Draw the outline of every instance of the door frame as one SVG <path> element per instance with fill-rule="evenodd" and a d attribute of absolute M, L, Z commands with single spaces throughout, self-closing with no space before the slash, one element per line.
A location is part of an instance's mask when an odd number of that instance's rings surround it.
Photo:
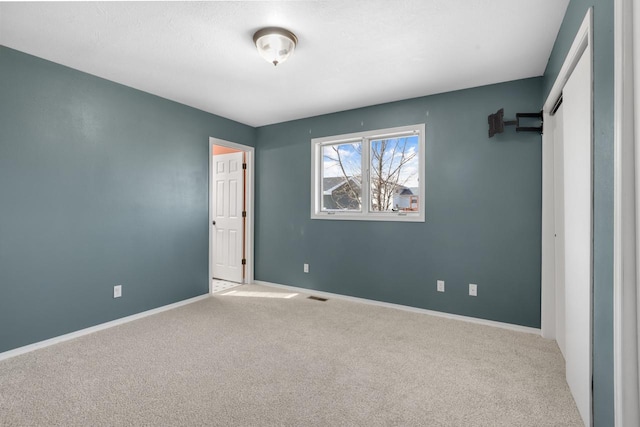
<path fill-rule="evenodd" d="M 640 46 L 636 43 L 640 28 L 640 5 L 632 0 L 615 0 L 614 7 L 614 240 L 613 316 L 614 348 L 614 417 L 616 426 L 630 426 L 635 424 L 640 416 L 639 391 L 640 376 L 639 367 L 640 338 L 637 317 L 640 311 L 639 284 L 640 259 L 638 245 L 640 238 L 640 179 L 637 175 L 640 169 L 640 78 Z"/>
<path fill-rule="evenodd" d="M 221 146 L 238 150 L 244 152 L 247 166 L 245 178 L 245 209 L 247 213 L 245 224 L 244 237 L 245 257 L 246 261 L 244 278 L 242 283 L 249 284 L 253 282 L 254 278 L 254 190 L 255 184 L 254 180 L 255 152 L 255 148 L 253 147 L 228 141 L 221 139 L 210 137 L 208 152 L 209 157 L 208 190 L 208 226 L 209 234 L 208 257 L 208 273 L 209 293 L 212 293 L 213 269 L 213 256 L 214 252 L 213 243 L 213 231 L 212 188 L 211 184 L 213 175 L 213 145 Z"/>

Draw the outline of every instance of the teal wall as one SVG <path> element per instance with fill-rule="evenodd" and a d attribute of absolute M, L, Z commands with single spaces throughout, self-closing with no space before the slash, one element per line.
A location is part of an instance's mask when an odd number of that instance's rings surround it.
<path fill-rule="evenodd" d="M 594 426 L 614 426 L 613 379 L 613 188 L 614 170 L 613 159 L 614 67 L 614 0 L 571 0 L 544 75 L 544 99 L 546 99 L 578 30 L 588 9 L 593 6 L 594 62 L 594 144 L 593 148 L 594 174 L 594 244 L 593 297 L 593 396 Z"/>
<path fill-rule="evenodd" d="M 171 303 L 208 292 L 208 137 L 213 136 L 249 145 L 254 143 L 255 129 L 0 46 L 0 352 Z M 123 284 L 123 298 L 113 300 L 112 291 L 114 284 Z"/>
<path fill-rule="evenodd" d="M 540 327 L 541 175 L 541 138 L 539 134 L 516 133 L 512 126 L 503 134 L 488 139 L 487 116 L 504 106 L 506 118 L 514 118 L 516 112 L 537 112 L 541 106 L 542 79 L 535 78 L 414 99 L 262 127 L 257 130 L 256 210 L 256 279 L 267 281 L 533 327 Z M 310 220 L 310 138 L 413 124 L 426 122 L 426 223 Z M 468 297 L 468 283 L 478 283 L 478 297 Z M 446 280 L 446 293 L 435 292 L 437 279 Z M 310 263 L 310 274 L 303 273 L 304 262 Z"/>

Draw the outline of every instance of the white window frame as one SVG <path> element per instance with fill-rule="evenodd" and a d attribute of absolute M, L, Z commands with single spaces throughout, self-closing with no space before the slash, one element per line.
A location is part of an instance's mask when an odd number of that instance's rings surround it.
<path fill-rule="evenodd" d="M 425 222 L 425 124 L 420 124 L 384 129 L 311 139 L 311 219 L 340 220 L 417 222 Z M 408 136 L 418 135 L 419 191 L 419 201 L 418 212 L 381 212 L 371 211 L 370 194 L 370 141 L 385 138 Z M 362 173 L 363 177 L 361 190 L 362 198 L 362 210 L 358 212 L 350 211 L 322 211 L 322 147 L 329 145 L 334 145 L 340 143 L 352 143 L 361 141 L 363 149 L 362 154 Z"/>

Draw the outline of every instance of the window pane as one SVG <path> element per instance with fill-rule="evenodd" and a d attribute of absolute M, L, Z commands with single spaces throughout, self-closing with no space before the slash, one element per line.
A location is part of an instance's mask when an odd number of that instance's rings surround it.
<path fill-rule="evenodd" d="M 370 140 L 371 167 L 370 172 L 370 211 L 375 212 L 410 212 L 419 210 L 419 156 L 419 138 L 416 134 L 412 136 Z"/>
<path fill-rule="evenodd" d="M 361 211 L 361 155 L 362 143 L 358 142 L 328 145 L 322 146 L 322 211 Z"/>

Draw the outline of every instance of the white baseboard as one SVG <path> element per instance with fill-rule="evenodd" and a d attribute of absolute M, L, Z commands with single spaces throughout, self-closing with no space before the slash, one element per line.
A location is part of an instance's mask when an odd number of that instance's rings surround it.
<path fill-rule="evenodd" d="M 0 361 L 4 360 L 33 351 L 50 346 L 86 335 L 116 326 L 136 320 L 165 311 L 196 302 L 210 297 L 210 294 L 207 294 L 195 297 L 153 309 L 111 321 L 73 332 L 38 342 L 11 350 L 0 353 Z"/>
<path fill-rule="evenodd" d="M 457 320 L 521 332 L 541 335 L 540 329 L 459 315 L 412 307 L 403 305 L 332 293 L 256 280 L 252 283 L 284 289 L 306 294 L 312 294 L 330 298 L 335 298 L 402 310 L 410 312 L 419 313 Z M 210 293 L 139 313 L 80 330 L 28 345 L 0 353 L 0 361 L 63 342 L 139 319 L 165 311 L 189 304 L 211 297 Z"/>
<path fill-rule="evenodd" d="M 264 281 L 254 280 L 253 283 L 272 287 L 280 288 L 307 294 L 311 294 L 329 298 L 334 298 L 352 301 L 379 306 L 435 316 L 489 326 L 537 335 L 541 335 L 541 329 L 495 321 L 465 316 L 412 307 L 393 303 L 383 302 L 362 298 L 343 295 L 292 286 L 273 283 Z"/>

